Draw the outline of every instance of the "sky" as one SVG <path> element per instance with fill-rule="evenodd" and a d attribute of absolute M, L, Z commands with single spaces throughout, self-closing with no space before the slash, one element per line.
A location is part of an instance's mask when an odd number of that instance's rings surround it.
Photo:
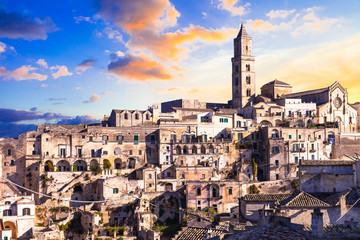
<path fill-rule="evenodd" d="M 113 109 L 134 109 L 143 110 L 155 103 L 182 98 L 195 99 L 211 102 L 226 102 L 231 99 L 231 58 L 233 54 L 233 41 L 242 22 L 253 41 L 257 94 L 262 85 L 276 78 L 292 85 L 294 92 L 330 86 L 333 82 L 338 81 L 349 91 L 349 103 L 360 101 L 360 9 L 360 1 L 354 0 L 289 1 L 285 0 L 260 0 L 256 1 L 228 0 L 96 0 L 90 1 L 58 0 L 0 0 L 0 137 L 15 137 L 23 132 L 36 129 L 36 125 L 41 123 L 72 124 L 98 122 Z"/>

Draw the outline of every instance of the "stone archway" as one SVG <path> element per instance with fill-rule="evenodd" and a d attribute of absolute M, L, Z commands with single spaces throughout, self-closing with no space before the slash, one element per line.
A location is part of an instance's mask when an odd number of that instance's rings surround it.
<path fill-rule="evenodd" d="M 12 239 L 17 239 L 17 228 L 15 224 L 15 223 L 9 221 L 5 221 L 7 222 L 4 222 L 4 229 L 7 230 L 11 230 L 12 234 Z"/>
<path fill-rule="evenodd" d="M 79 160 L 75 161 L 75 162 L 73 166 L 73 171 L 87 171 L 87 163 L 83 160 Z"/>
<path fill-rule="evenodd" d="M 48 160 L 45 162 L 44 171 L 46 172 L 50 171 L 54 171 L 54 166 L 52 162 L 53 161 Z"/>
<path fill-rule="evenodd" d="M 260 122 L 260 125 L 263 126 L 267 126 L 272 127 L 272 123 L 270 121 L 264 120 Z"/>
<path fill-rule="evenodd" d="M 65 160 L 63 160 L 59 161 L 56 165 L 57 169 L 57 171 L 69 171 L 72 169 L 70 169 L 71 167 L 69 162 Z"/>
<path fill-rule="evenodd" d="M 122 169 L 122 162 L 120 158 L 116 158 L 118 159 L 115 159 L 115 169 Z"/>

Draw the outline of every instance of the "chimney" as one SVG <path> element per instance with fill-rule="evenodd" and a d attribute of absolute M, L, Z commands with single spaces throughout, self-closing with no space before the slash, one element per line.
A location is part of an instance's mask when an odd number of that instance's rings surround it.
<path fill-rule="evenodd" d="M 346 202 L 346 198 L 344 194 L 343 196 L 341 196 L 339 200 L 340 210 L 340 217 L 344 215 L 346 213 L 347 209 Z"/>
<path fill-rule="evenodd" d="M 314 208 L 314 212 L 310 214 L 312 214 L 312 235 L 315 236 L 319 236 L 323 235 L 323 214 L 320 210 L 319 208 Z"/>

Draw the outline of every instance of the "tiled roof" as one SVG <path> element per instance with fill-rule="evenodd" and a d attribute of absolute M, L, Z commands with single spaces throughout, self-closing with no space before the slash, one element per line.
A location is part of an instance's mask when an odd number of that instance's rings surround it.
<path fill-rule="evenodd" d="M 290 197 L 293 194 L 249 194 L 244 196 L 243 200 L 248 201 L 278 201 L 280 202 Z"/>
<path fill-rule="evenodd" d="M 291 87 L 291 85 L 282 81 L 280 81 L 276 79 L 272 81 L 267 83 L 261 87 L 263 87 L 273 85 L 280 85 L 284 86 Z"/>
<path fill-rule="evenodd" d="M 323 200 L 333 206 L 339 206 L 340 204 L 340 197 L 345 195 L 346 205 L 353 205 L 360 197 L 360 193 L 357 189 L 351 188 L 353 189 L 348 189 L 347 191 L 335 193 L 328 197 Z M 354 206 L 356 207 L 360 207 L 360 201 Z"/>
<path fill-rule="evenodd" d="M 220 236 L 223 232 L 224 231 L 220 230 L 201 228 L 190 227 L 183 231 L 177 239 L 178 240 L 201 240 L 217 236 Z"/>
<path fill-rule="evenodd" d="M 268 224 L 267 225 L 257 226 L 248 230 L 244 231 L 239 232 L 241 233 L 234 234 L 225 238 L 225 240 L 263 240 L 267 239 L 286 240 L 290 239 L 297 240 L 302 240 L 309 239 L 304 236 L 303 235 L 292 230 L 287 227 L 277 224 L 278 225 Z"/>
<path fill-rule="evenodd" d="M 295 193 L 288 198 L 282 201 L 280 204 L 283 207 L 329 207 L 331 206 L 327 203 L 313 196 L 308 193 L 304 192 L 298 192 L 300 193 Z"/>
<path fill-rule="evenodd" d="M 328 91 L 329 88 L 327 87 L 325 88 L 318 89 L 306 91 L 296 93 L 286 94 L 281 97 L 284 98 L 290 98 L 299 97 L 307 95 L 311 95 L 319 93 L 322 93 Z"/>
<path fill-rule="evenodd" d="M 307 165 L 315 165 L 313 166 L 322 165 L 352 165 L 354 162 L 351 160 L 301 160 L 301 164 L 302 166 Z"/>

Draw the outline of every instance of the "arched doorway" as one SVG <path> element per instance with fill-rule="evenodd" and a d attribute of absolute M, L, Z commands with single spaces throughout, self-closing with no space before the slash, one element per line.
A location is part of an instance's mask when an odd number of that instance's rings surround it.
<path fill-rule="evenodd" d="M 4 222 L 4 229 L 7 230 L 11 230 L 12 234 L 12 239 L 17 239 L 17 228 L 15 224 L 15 223 L 7 221 L 8 222 Z"/>
<path fill-rule="evenodd" d="M 282 122 L 282 121 L 278 119 L 276 120 L 275 121 L 275 126 L 278 126 L 276 127 L 281 126 Z"/>
<path fill-rule="evenodd" d="M 130 169 L 134 169 L 136 165 L 136 160 L 133 158 L 129 158 L 128 161 L 128 168 Z"/>
<path fill-rule="evenodd" d="M 120 158 L 116 158 L 118 159 L 115 159 L 115 169 L 121 169 L 122 167 L 122 162 Z"/>

